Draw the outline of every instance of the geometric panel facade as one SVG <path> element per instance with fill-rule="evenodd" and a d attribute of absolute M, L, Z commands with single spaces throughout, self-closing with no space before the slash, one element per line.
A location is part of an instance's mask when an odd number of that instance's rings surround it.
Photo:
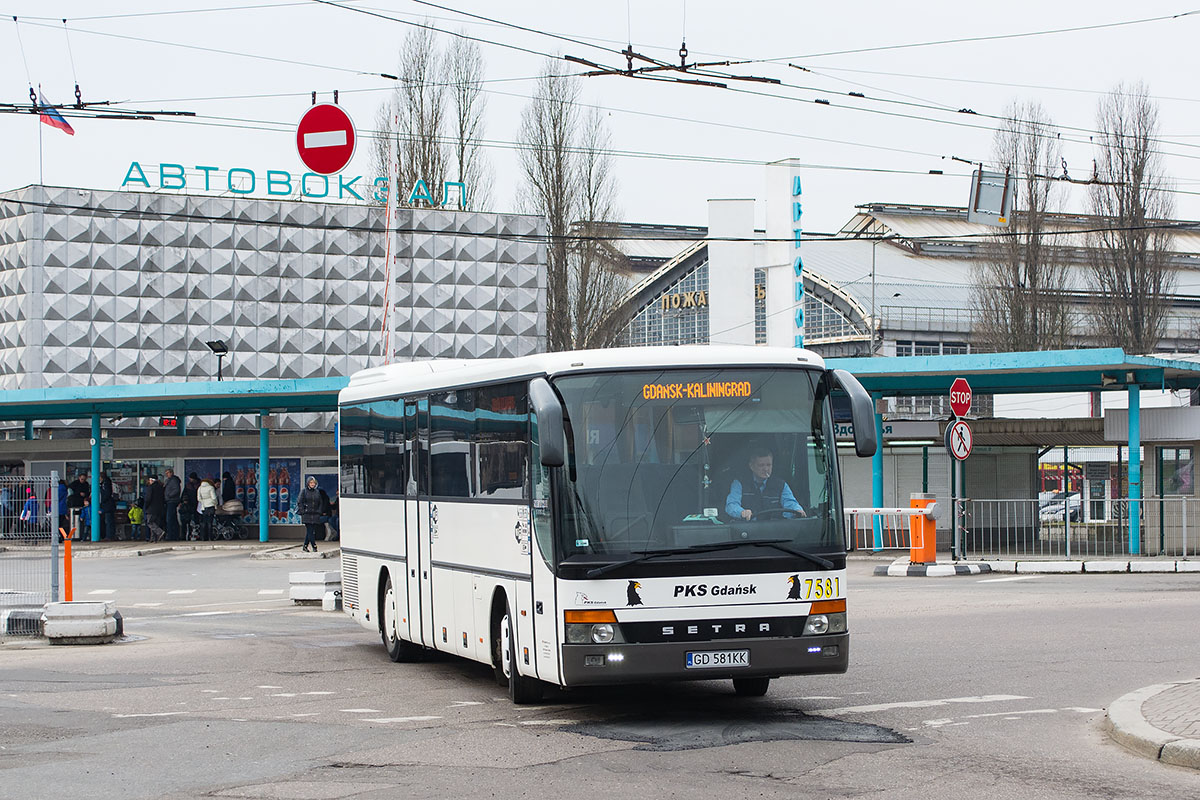
<path fill-rule="evenodd" d="M 397 209 L 388 270 L 384 207 L 189 195 L 107 191 L 33 185 L 0 194 L 0 389 L 212 380 L 217 362 L 204 342 L 222 339 L 230 347 L 223 374 L 232 379 L 339 377 L 384 362 L 384 296 L 387 300 L 392 362 L 421 358 L 483 358 L 527 355 L 545 350 L 545 223 L 533 216 L 416 209 Z M 285 428 L 316 421 L 312 414 L 279 420 Z"/>

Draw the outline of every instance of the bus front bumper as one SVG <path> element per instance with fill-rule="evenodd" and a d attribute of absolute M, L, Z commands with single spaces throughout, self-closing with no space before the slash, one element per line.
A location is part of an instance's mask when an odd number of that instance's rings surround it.
<path fill-rule="evenodd" d="M 596 685 L 659 680 L 702 680 L 807 674 L 843 673 L 847 671 L 849 652 L 849 634 L 762 639 L 724 640 L 707 642 L 618 644 L 563 644 L 563 666 L 562 685 L 567 686 Z M 740 660 L 740 656 L 711 657 L 715 653 L 736 654 L 748 650 L 745 666 L 688 667 L 690 653 L 711 654 L 704 659 L 693 657 L 692 661 Z"/>

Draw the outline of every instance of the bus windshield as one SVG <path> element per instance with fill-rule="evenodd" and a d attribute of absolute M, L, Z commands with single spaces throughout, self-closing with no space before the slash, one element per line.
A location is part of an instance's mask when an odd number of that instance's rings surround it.
<path fill-rule="evenodd" d="M 567 424 L 568 462 L 559 472 L 556 506 L 557 553 L 561 566 L 612 563 L 655 552 L 653 558 L 670 560 L 675 552 L 721 550 L 730 558 L 744 545 L 762 544 L 755 551 L 786 549 L 816 554 L 845 554 L 834 436 L 827 390 L 820 371 L 811 369 L 715 368 L 618 372 L 562 377 L 554 382 L 563 399 Z"/>

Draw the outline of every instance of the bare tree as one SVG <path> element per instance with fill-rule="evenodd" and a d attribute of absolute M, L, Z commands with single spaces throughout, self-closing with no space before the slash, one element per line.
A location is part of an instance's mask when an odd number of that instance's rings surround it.
<path fill-rule="evenodd" d="M 580 148 L 577 161 L 579 196 L 579 237 L 572 249 L 570 286 L 573 303 L 572 319 L 575 336 L 574 348 L 598 348 L 612 346 L 622 332 L 614 308 L 628 286 L 628 281 L 619 274 L 628 270 L 627 258 L 612 246 L 614 227 L 609 221 L 616 219 L 616 185 L 612 173 L 609 132 L 599 109 L 592 107 L 583 119 L 580 131 Z"/>
<path fill-rule="evenodd" d="M 535 87 L 531 102 L 523 111 L 519 139 L 521 144 L 520 159 L 526 182 L 526 193 L 520 200 L 527 210 L 544 217 L 547 223 L 547 349 L 552 351 L 570 349 L 574 339 L 570 318 L 569 293 L 568 234 L 575 207 L 571 146 L 576 136 L 576 101 L 579 90 L 577 82 L 554 72 L 554 63 L 548 62 Z"/>
<path fill-rule="evenodd" d="M 479 210 L 490 206 L 492 187 L 492 171 L 482 151 L 486 99 L 482 92 L 484 61 L 478 44 L 468 39 L 453 38 L 445 56 L 446 75 L 452 107 L 451 129 L 451 173 L 467 186 L 467 197 L 459 196 L 459 208 Z"/>
<path fill-rule="evenodd" d="M 548 60 L 523 114 L 520 137 L 522 166 L 526 185 L 520 200 L 525 209 L 547 219 L 547 348 L 551 351 L 610 345 L 617 335 L 604 314 L 620 297 L 625 286 L 616 272 L 620 256 L 603 245 L 614 214 L 615 187 L 608 150 L 608 134 L 601 115 L 594 112 L 581 120 L 577 101 L 579 93 L 578 79 L 558 74 L 555 60 Z M 578 219 L 580 223 L 573 231 L 572 224 Z"/>
<path fill-rule="evenodd" d="M 1065 294 L 1070 274 L 1052 230 L 1047 225 L 1049 213 L 1057 200 L 1058 184 L 1052 177 L 1059 165 L 1061 150 L 1052 121 L 1039 102 L 1011 103 L 1004 121 L 993 136 L 994 162 L 1016 178 L 1018 212 L 1012 215 L 1007 232 L 990 243 L 991 258 L 983 262 L 976 274 L 975 302 L 978 312 L 978 332 L 983 344 L 997 351 L 1019 351 L 1064 348 L 1073 322 Z"/>
<path fill-rule="evenodd" d="M 1163 224 L 1174 212 L 1170 180 L 1164 172 L 1159 154 L 1155 149 L 1158 130 L 1158 111 L 1143 83 L 1127 88 L 1122 84 L 1100 100 L 1097 116 L 1098 137 L 1097 182 L 1091 186 L 1090 199 L 1092 211 L 1107 223 L 1107 229 L 1093 235 L 1089 248 L 1092 278 L 1101 300 L 1094 314 L 1098 332 L 1104 342 L 1138 354 L 1152 352 L 1163 335 L 1169 299 L 1175 284 L 1175 275 L 1168 263 L 1173 235 Z"/>
<path fill-rule="evenodd" d="M 393 96 L 377 113 L 377 121 L 385 134 L 376 144 L 376 167 L 379 175 L 388 175 L 389 159 L 398 159 L 399 193 L 397 200 L 400 205 L 430 204 L 426 201 L 410 202 L 411 193 L 418 180 L 423 180 L 436 205 L 442 198 L 432 194 L 440 191 L 447 172 L 448 156 L 443 131 L 446 102 L 446 88 L 443 72 L 443 58 L 439 53 L 433 30 L 415 27 L 406 36 L 400 51 L 400 84 Z M 393 123 L 393 118 L 398 116 L 398 125 Z"/>

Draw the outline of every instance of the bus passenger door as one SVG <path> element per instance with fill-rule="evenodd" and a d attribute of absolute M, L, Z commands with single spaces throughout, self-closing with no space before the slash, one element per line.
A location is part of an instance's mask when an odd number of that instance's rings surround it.
<path fill-rule="evenodd" d="M 433 626 L 432 562 L 431 545 L 436 526 L 436 508 L 430 501 L 430 425 L 429 402 L 427 398 L 419 398 L 416 403 L 415 471 L 416 480 L 415 491 L 407 505 L 410 509 L 408 524 L 409 535 L 415 538 L 416 565 L 416 576 L 419 583 L 419 628 L 421 640 L 426 647 L 437 648 L 437 642 Z"/>
<path fill-rule="evenodd" d="M 418 411 L 416 402 L 405 402 L 405 430 L 408 465 L 404 504 L 405 512 L 407 603 L 408 638 L 414 643 L 432 645 L 432 641 L 423 637 L 422 624 L 423 613 L 422 578 L 422 524 L 418 507 L 423 478 L 421 452 L 418 430 Z"/>
<path fill-rule="evenodd" d="M 558 641 L 560 641 L 559 620 L 560 614 L 556 600 L 556 577 L 552 568 L 554 557 L 550 470 L 541 464 L 538 445 L 536 415 L 531 414 L 532 426 L 532 474 L 530 524 L 532 529 L 531 566 L 534 613 L 533 619 L 535 656 L 538 678 L 553 683 L 560 682 Z"/>

